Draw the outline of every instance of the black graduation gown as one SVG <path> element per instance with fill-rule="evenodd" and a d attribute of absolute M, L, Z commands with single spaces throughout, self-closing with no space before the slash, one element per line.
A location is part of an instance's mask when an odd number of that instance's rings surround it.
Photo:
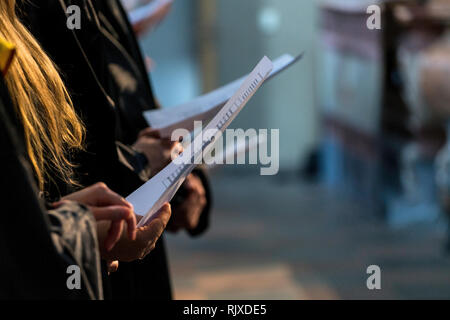
<path fill-rule="evenodd" d="M 98 249 L 95 219 L 85 207 L 72 203 L 63 206 L 56 210 L 46 211 L 43 204 L 37 196 L 37 192 L 24 149 L 23 131 L 18 124 L 6 87 L 0 77 L 0 166 L 2 173 L 0 180 L 1 215 L 0 226 L 0 299 L 103 299 L 99 252 Z M 66 284 L 68 278 L 67 269 L 71 265 L 76 265 L 80 267 L 82 281 L 80 290 L 69 290 Z"/>
<path fill-rule="evenodd" d="M 145 182 L 122 155 L 123 151 L 117 149 L 117 141 L 130 145 L 135 141 L 140 130 L 148 126 L 142 115 L 142 111 L 156 107 L 145 65 L 138 46 L 135 36 L 120 2 L 113 0 L 106 1 L 74 0 L 39 0 L 23 7 L 24 19 L 25 23 L 53 59 L 62 72 L 77 109 L 88 129 L 87 140 L 87 152 L 82 154 L 77 161 L 80 165 L 78 169 L 79 179 L 85 186 L 100 181 L 107 183 L 115 191 L 126 197 Z M 131 263 L 121 263 L 119 271 L 111 276 L 112 298 L 146 299 L 171 299 L 171 288 L 163 239 L 159 240 L 155 249 L 144 260 Z M 81 29 L 73 31 L 66 28 L 65 6 L 76 4 L 82 9 L 82 18 Z M 209 207 L 203 213 L 199 227 L 190 234 L 199 235 L 207 228 Z M 207 187 L 206 177 L 201 173 L 198 174 Z"/>

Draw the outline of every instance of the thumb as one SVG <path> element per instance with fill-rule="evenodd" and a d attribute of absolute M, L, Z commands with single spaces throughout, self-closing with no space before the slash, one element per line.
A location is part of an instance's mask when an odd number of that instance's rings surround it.
<path fill-rule="evenodd" d="M 146 226 L 140 228 L 143 232 L 143 241 L 153 241 L 159 238 L 164 230 L 166 228 L 171 216 L 171 209 L 170 204 L 166 203 L 161 208 L 151 219 Z"/>

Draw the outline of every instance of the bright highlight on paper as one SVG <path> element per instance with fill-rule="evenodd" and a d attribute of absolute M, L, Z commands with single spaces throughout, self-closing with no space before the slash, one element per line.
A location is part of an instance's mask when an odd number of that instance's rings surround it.
<path fill-rule="evenodd" d="M 201 96 L 187 103 L 182 104 L 178 106 L 144 112 L 144 116 L 152 129 L 157 130 L 162 138 L 170 138 L 173 131 L 180 128 L 186 129 L 191 132 L 194 128 L 194 121 L 206 121 L 212 118 L 217 112 L 232 96 L 244 82 L 245 76 L 209 93 Z M 294 64 L 302 58 L 304 54 L 294 57 L 288 54 L 284 54 L 273 62 L 274 67 L 267 80 L 271 79 L 286 69 Z"/>
<path fill-rule="evenodd" d="M 145 215 L 138 225 L 140 227 L 146 225 L 154 214 L 161 208 L 163 204 L 170 201 L 173 197 L 186 178 L 196 166 L 197 160 L 200 157 L 212 147 L 216 134 L 220 132 L 223 133 L 230 124 L 256 92 L 268 77 L 273 69 L 273 64 L 270 59 L 264 57 L 250 74 L 237 89 L 234 94 L 204 129 L 205 135 L 198 135 L 191 144 L 179 157 L 185 159 L 187 151 L 189 160 L 182 164 L 176 159 L 140 188 L 130 195 L 127 199 L 134 207 L 136 214 L 141 215 Z"/>

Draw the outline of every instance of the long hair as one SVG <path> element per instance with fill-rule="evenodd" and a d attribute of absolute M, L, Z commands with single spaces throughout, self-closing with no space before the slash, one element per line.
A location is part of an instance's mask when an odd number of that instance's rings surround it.
<path fill-rule="evenodd" d="M 16 0 L 0 0 L 0 36 L 10 42 L 15 44 L 17 49 L 16 57 L 5 77 L 5 81 L 9 91 L 19 118 L 23 125 L 27 153 L 37 179 L 40 190 L 44 191 L 45 184 L 51 177 L 50 172 L 58 175 L 65 183 L 74 184 L 73 171 L 74 167 L 70 160 L 70 156 L 73 152 L 82 149 L 85 132 L 84 126 L 74 110 L 71 99 L 59 74 L 56 67 L 27 29 L 22 24 L 17 17 L 15 8 Z"/>

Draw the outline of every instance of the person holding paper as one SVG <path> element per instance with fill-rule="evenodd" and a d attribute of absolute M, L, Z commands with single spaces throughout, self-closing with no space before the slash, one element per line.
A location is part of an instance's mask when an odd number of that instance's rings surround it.
<path fill-rule="evenodd" d="M 16 17 L 14 0 L 0 1 L 0 70 L 3 77 L 0 77 L 0 162 L 4 174 L 0 182 L 3 216 L 0 226 L 0 253 L 2 257 L 0 264 L 0 298 L 16 299 L 20 298 L 35 299 L 55 298 L 62 299 L 103 299 L 99 253 L 111 254 L 115 245 L 125 240 L 120 240 L 124 220 L 127 224 L 128 242 L 136 237 L 136 221 L 131 205 L 103 184 L 98 184 L 67 196 L 58 202 L 48 205 L 49 212 L 44 209 L 43 199 L 38 197 L 38 188 L 43 191 L 51 171 L 69 185 L 74 185 L 71 162 L 68 156 L 69 149 L 73 152 L 82 148 L 84 126 L 76 115 L 64 85 L 52 62 Z M 79 268 L 81 277 L 80 289 L 73 291 L 68 284 L 68 270 L 73 267 Z M 103 250 L 98 252 L 98 239 Z M 107 222 L 103 226 L 94 220 Z M 17 230 L 21 231 L 21 236 L 17 238 Z M 152 229 L 153 236 L 158 234 Z M 97 231 L 101 236 L 97 239 Z"/>
<path fill-rule="evenodd" d="M 33 168 L 26 159 L 30 157 L 25 152 L 25 140 L 16 121 L 17 117 L 2 79 L 0 79 L 0 145 L 2 149 L 0 164 L 5 171 L 0 184 L 4 215 L 0 227 L 0 253 L 2 257 L 0 265 L 0 299 L 103 299 L 103 291 L 100 266 L 100 257 L 125 256 L 120 250 L 124 243 L 136 238 L 135 220 L 132 208 L 123 198 L 110 190 L 103 184 L 97 184 L 67 196 L 57 203 L 47 205 L 47 212 L 42 199 L 38 197 L 37 189 L 34 185 L 35 175 L 29 168 Z M 141 257 L 154 246 L 155 239 L 151 239 L 144 245 L 142 238 L 156 237 L 162 232 L 161 228 L 156 229 L 149 232 L 137 232 L 142 249 L 134 252 L 135 258 Z M 67 286 L 67 269 L 72 266 L 80 267 L 81 279 L 80 290 L 70 290 Z M 121 234 L 123 221 L 127 221 L 128 235 Z M 23 236 L 16 237 L 17 229 L 12 226 L 19 226 Z M 167 223 L 169 215 L 162 213 L 161 217 Z M 31 269 L 29 261 L 39 261 Z M 126 252 L 127 257 L 131 256 L 131 252 Z"/>
<path fill-rule="evenodd" d="M 65 75 L 68 87 L 73 95 L 76 108 L 87 126 L 87 151 L 76 159 L 80 165 L 76 170 L 82 184 L 88 184 L 94 180 L 104 181 L 123 196 L 127 196 L 137 189 L 162 166 L 170 160 L 164 157 L 156 160 L 151 156 L 154 150 L 160 148 L 156 153 L 176 152 L 179 148 L 177 143 L 169 144 L 157 138 L 148 125 L 142 115 L 143 111 L 157 107 L 143 60 L 133 31 L 123 8 L 118 0 L 106 1 L 92 1 L 88 0 L 70 1 L 46 0 L 25 4 L 22 9 L 25 14 L 24 18 L 29 28 L 49 52 Z M 158 241 L 155 248 L 145 260 L 131 263 L 120 263 L 119 271 L 111 276 L 112 298 L 171 299 L 171 289 L 163 241 Z M 187 229 L 190 234 L 195 235 L 199 234 L 207 228 L 210 203 L 206 177 L 200 170 L 187 179 L 188 180 L 173 203 L 173 216 L 168 227 L 174 230 Z M 71 30 L 66 27 L 66 8 L 69 3 L 78 5 L 82 10 L 83 24 L 80 30 Z M 53 186 L 53 191 L 59 189 Z"/>
<path fill-rule="evenodd" d="M 147 227 L 136 230 L 136 218 L 131 205 L 120 196 L 101 183 L 70 194 L 52 204 L 48 201 L 48 213 L 43 208 L 44 197 L 37 198 L 37 190 L 41 190 L 41 195 L 47 196 L 45 191 L 52 178 L 59 179 L 67 190 L 79 188 L 73 174 L 73 164 L 70 155 L 82 151 L 84 138 L 84 126 L 76 114 L 65 86 L 53 63 L 40 46 L 17 18 L 14 0 L 0 1 L 0 70 L 5 79 L 0 79 L 0 145 L 2 149 L 0 156 L 1 166 L 4 172 L 1 182 L 1 196 L 5 215 L 1 225 L 1 274 L 8 277 L 1 281 L 0 296 L 7 298 L 82 298 L 101 299 L 103 295 L 99 257 L 119 259 L 141 259 L 151 250 L 164 229 L 170 217 L 170 206 L 164 205 L 156 218 Z M 77 292 L 68 292 L 69 288 L 66 284 L 68 267 L 80 268 L 84 289 Z M 125 255 L 120 249 L 124 242 L 129 250 Z M 29 261 L 38 262 L 39 266 L 30 267 Z M 23 233 L 17 238 L 17 227 Z"/>
<path fill-rule="evenodd" d="M 103 299 L 99 254 L 95 220 L 85 206 L 72 202 L 67 202 L 48 211 L 38 193 L 24 147 L 25 143 L 22 134 L 16 124 L 16 114 L 9 97 L 8 90 L 0 77 L 0 146 L 2 150 L 0 157 L 0 165 L 4 171 L 0 183 L 2 206 L 2 221 L 0 225 L 0 299 Z M 67 268 L 72 265 L 80 266 L 80 271 L 86 276 L 81 279 L 81 289 L 73 291 L 66 287 Z M 61 227 L 70 225 L 71 233 L 65 233 Z M 20 230 L 21 236 L 17 237 L 17 230 Z M 31 268 L 31 260 L 40 263 L 33 263 Z M 75 238 L 82 241 L 73 241 Z"/>

